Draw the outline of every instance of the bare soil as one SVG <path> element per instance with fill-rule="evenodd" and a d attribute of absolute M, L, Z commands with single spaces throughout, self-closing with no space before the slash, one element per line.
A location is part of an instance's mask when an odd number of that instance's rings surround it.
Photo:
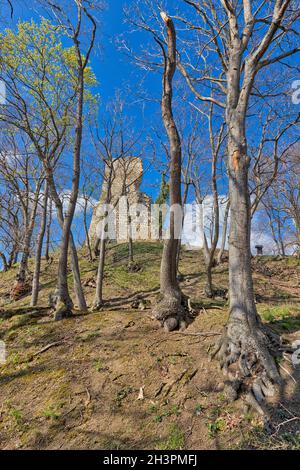
<path fill-rule="evenodd" d="M 43 261 L 42 288 L 39 305 L 36 309 L 29 308 L 29 297 L 25 297 L 17 302 L 9 303 L 9 294 L 15 271 L 0 274 L 0 339 L 6 343 L 8 362 L 0 367 L 0 449 L 7 449 L 278 449 L 300 449 L 300 420 L 299 367 L 292 366 L 290 354 L 278 359 L 278 365 L 284 383 L 278 394 L 269 403 L 273 418 L 273 430 L 265 429 L 262 418 L 252 412 L 245 413 L 243 400 L 228 404 L 223 391 L 223 377 L 216 361 L 209 362 L 208 351 L 221 332 L 227 320 L 227 307 L 225 299 L 204 299 L 205 278 L 202 255 L 196 251 L 183 251 L 180 269 L 184 277 L 181 288 L 191 298 L 196 317 L 184 332 L 166 333 L 150 316 L 151 308 L 159 294 L 159 264 L 161 249 L 159 244 L 140 243 L 135 246 L 136 258 L 142 269 L 137 273 L 127 272 L 126 245 L 110 248 L 105 281 L 105 296 L 108 302 L 102 312 L 83 314 L 77 311 L 72 319 L 54 323 L 52 313 L 47 307 L 47 296 L 54 289 L 57 259 L 49 266 Z M 300 263 L 292 258 L 279 259 L 270 257 L 253 258 L 253 268 L 257 298 L 257 306 L 262 318 L 289 341 L 300 340 Z M 214 281 L 216 287 L 227 289 L 228 264 L 215 268 Z M 94 278 L 97 264 L 89 262 L 83 250 L 81 266 L 83 280 Z M 91 306 L 94 290 L 91 282 L 84 289 Z M 142 309 L 136 307 L 140 298 L 144 300 Z"/>

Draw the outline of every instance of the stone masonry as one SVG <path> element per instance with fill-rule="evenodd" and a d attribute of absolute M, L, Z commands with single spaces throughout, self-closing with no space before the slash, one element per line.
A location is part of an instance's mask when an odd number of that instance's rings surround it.
<path fill-rule="evenodd" d="M 93 244 L 97 239 L 97 232 L 99 235 L 99 225 L 101 228 L 101 217 L 100 206 L 106 203 L 109 186 L 111 195 L 110 200 L 110 204 L 115 207 L 115 240 L 118 242 L 125 242 L 131 231 L 123 228 L 128 224 L 128 210 L 130 210 L 131 219 L 131 223 L 135 230 L 132 238 L 135 240 L 146 240 L 151 238 L 150 223 L 149 223 L 151 203 L 152 203 L 151 197 L 139 190 L 143 175 L 143 168 L 142 159 L 138 157 L 122 157 L 106 163 L 102 191 L 99 203 L 95 206 L 89 231 L 90 240 Z M 135 215 L 140 216 L 139 212 L 134 210 L 135 204 L 141 204 L 147 208 L 147 216 L 143 217 L 142 223 L 137 223 L 138 218 L 135 219 Z M 123 196 L 127 196 L 127 202 L 124 204 L 126 200 Z M 124 229 L 126 234 L 124 239 Z"/>

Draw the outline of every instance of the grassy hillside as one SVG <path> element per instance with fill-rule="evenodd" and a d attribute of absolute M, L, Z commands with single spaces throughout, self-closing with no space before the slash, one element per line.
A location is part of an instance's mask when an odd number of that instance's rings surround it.
<path fill-rule="evenodd" d="M 8 355 L 6 364 L 0 367 L 0 449 L 139 449 L 300 448 L 300 415 L 299 370 L 292 367 L 289 355 L 277 360 L 284 382 L 279 396 L 274 397 L 270 403 L 275 425 L 270 435 L 265 428 L 261 418 L 250 411 L 245 413 L 243 400 L 228 405 L 223 390 L 224 378 L 215 361 L 209 363 L 207 352 L 220 333 L 227 320 L 226 300 L 220 299 L 210 300 L 203 297 L 205 279 L 202 256 L 198 251 L 183 252 L 180 267 L 183 276 L 182 289 L 192 300 L 196 314 L 194 322 L 183 332 L 165 333 L 150 316 L 151 307 L 159 293 L 159 272 L 161 245 L 152 243 L 136 243 L 135 248 L 136 261 L 143 267 L 138 273 L 129 273 L 126 266 L 127 245 L 110 248 L 106 273 L 104 294 L 108 304 L 102 312 L 83 314 L 75 312 L 74 318 L 55 323 L 47 306 L 48 294 L 54 290 L 57 261 L 56 255 L 50 266 L 43 261 L 39 307 L 33 309 L 29 307 L 29 296 L 10 304 L 8 297 L 16 270 L 0 274 L 0 339 L 5 341 Z M 252 261 L 259 312 L 264 320 L 290 340 L 300 339 L 300 262 L 292 258 L 259 257 Z M 97 263 L 91 263 L 83 250 L 80 254 L 82 279 L 87 284 L 95 278 Z M 214 284 L 220 288 L 227 288 L 228 266 L 224 264 L 214 270 Z M 88 303 L 92 304 L 94 288 L 86 284 L 85 291 Z M 134 308 L 139 298 L 147 299 L 147 309 Z"/>

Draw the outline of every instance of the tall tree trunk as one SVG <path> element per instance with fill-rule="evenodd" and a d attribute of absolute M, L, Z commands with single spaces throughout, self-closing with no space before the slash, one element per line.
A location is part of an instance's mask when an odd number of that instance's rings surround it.
<path fill-rule="evenodd" d="M 269 329 L 263 325 L 256 309 L 251 268 L 250 234 L 251 230 L 251 208 L 248 179 L 250 160 L 247 149 L 246 128 L 246 118 L 249 100 L 255 79 L 257 62 L 264 53 L 264 48 L 266 43 L 262 43 L 250 57 L 243 62 L 244 43 L 240 38 L 235 10 L 229 7 L 227 2 L 223 2 L 228 16 L 230 31 L 230 41 L 228 54 L 226 120 L 228 131 L 228 158 L 230 214 L 229 253 L 229 292 L 230 304 L 229 319 L 224 333 L 211 355 L 219 357 L 223 371 L 228 374 L 228 380 L 226 386 L 229 398 L 235 400 L 242 389 L 247 390 L 246 399 L 262 414 L 267 414 L 267 410 L 263 407 L 264 397 L 274 393 L 274 382 L 280 382 L 280 376 L 271 352 L 274 348 L 274 341 L 280 347 L 280 338 Z"/>
<path fill-rule="evenodd" d="M 281 221 L 279 218 L 278 223 L 278 235 L 280 246 L 281 251 L 281 255 L 285 257 L 286 255 L 284 241 L 282 235 L 282 228 Z M 299 240 L 300 242 L 300 238 L 299 236 Z"/>
<path fill-rule="evenodd" d="M 18 282 L 23 284 L 26 282 L 28 267 L 28 263 L 30 247 L 31 240 L 32 236 L 32 231 L 30 234 L 29 229 L 27 227 L 26 231 L 22 245 L 22 253 L 20 262 L 16 278 Z"/>
<path fill-rule="evenodd" d="M 35 224 L 39 198 L 40 192 L 40 185 L 38 185 L 36 189 L 36 193 L 33 202 L 33 206 L 31 210 L 30 216 L 28 221 L 28 214 L 26 214 L 25 230 L 25 234 L 22 246 L 22 254 L 20 262 L 18 271 L 16 277 L 18 283 L 25 284 L 26 280 L 28 268 L 28 260 L 30 256 L 30 247 L 32 239 L 33 232 Z"/>
<path fill-rule="evenodd" d="M 106 246 L 106 240 L 103 234 L 99 243 L 100 248 L 99 259 L 97 275 L 96 288 L 95 296 L 93 306 L 93 310 L 96 311 L 100 309 L 103 305 L 103 290 L 104 270 L 105 266 Z"/>
<path fill-rule="evenodd" d="M 230 209 L 230 202 L 229 199 L 226 205 L 224 217 L 222 232 L 222 235 L 220 249 L 218 255 L 217 261 L 218 265 L 222 263 L 222 260 L 224 253 L 226 242 L 227 237 L 228 221 Z"/>
<path fill-rule="evenodd" d="M 77 303 L 79 310 L 83 312 L 87 311 L 87 307 L 83 290 L 81 280 L 79 261 L 76 246 L 73 235 L 72 231 L 70 229 L 70 236 L 69 245 L 71 256 L 71 267 L 73 275 L 75 295 L 76 295 Z"/>
<path fill-rule="evenodd" d="M 85 234 L 87 249 L 88 247 L 89 260 L 93 262 L 93 258 L 91 245 L 88 227 L 87 222 L 87 212 L 88 200 L 86 196 L 84 199 L 84 212 L 83 217 Z"/>
<path fill-rule="evenodd" d="M 2 259 L 3 265 L 3 272 L 7 272 L 9 268 L 5 254 L 2 252 L 0 252 L 0 258 Z"/>
<path fill-rule="evenodd" d="M 53 204 L 52 199 L 50 199 L 49 210 L 48 220 L 46 230 L 46 234 L 45 253 L 45 258 L 47 262 L 50 260 L 50 238 L 51 234 L 52 216 Z"/>
<path fill-rule="evenodd" d="M 104 223 L 102 223 L 101 232 L 101 236 L 97 238 L 97 243 L 96 241 L 97 248 L 96 248 L 99 253 L 99 261 L 98 266 L 96 286 L 96 290 L 93 305 L 93 310 L 99 310 L 103 305 L 103 290 L 104 272 L 105 266 L 106 248 L 105 227 Z M 107 182 L 107 188 L 105 200 L 105 204 L 108 206 L 111 202 L 111 190 L 113 175 L 114 171 L 112 161 L 109 166 L 109 170 Z M 106 216 L 108 215 L 108 211 L 106 211 Z"/>
<path fill-rule="evenodd" d="M 227 371 L 231 364 L 238 363 L 238 371 L 234 379 L 227 382 L 228 394 L 232 399 L 236 398 L 241 387 L 251 374 L 253 380 L 251 381 L 246 399 L 263 414 L 262 402 L 264 396 L 273 393 L 273 383 L 279 380 L 278 370 L 269 351 L 270 342 L 268 337 L 274 338 L 271 332 L 264 328 L 256 310 L 251 269 L 250 235 L 251 227 L 251 210 L 248 180 L 249 157 L 247 155 L 247 144 L 244 129 L 244 123 L 240 123 L 238 110 L 232 110 L 228 123 L 229 133 L 228 145 L 229 161 L 230 226 L 229 245 L 229 282 L 230 314 L 225 333 L 216 346 L 213 355 L 217 354 L 223 370 Z"/>
<path fill-rule="evenodd" d="M 130 267 L 134 262 L 134 255 L 133 244 L 133 240 L 131 234 L 129 234 L 128 247 L 128 266 Z"/>
<path fill-rule="evenodd" d="M 184 189 L 182 201 L 183 210 L 182 225 L 182 232 L 184 228 L 184 224 L 186 213 L 185 208 L 187 201 L 189 190 L 189 184 L 185 181 L 184 185 Z M 182 241 L 181 237 L 178 241 L 177 253 L 176 262 L 176 272 L 178 276 L 180 274 L 179 269 L 180 258 L 182 247 Z"/>
<path fill-rule="evenodd" d="M 181 191 L 181 142 L 177 127 L 173 116 L 172 101 L 173 94 L 172 87 L 173 78 L 176 70 L 176 34 L 173 22 L 163 11 L 161 14 L 167 28 L 168 48 L 166 52 L 162 43 L 159 44 L 163 48 L 165 63 L 163 78 L 162 111 L 162 116 L 170 144 L 170 161 L 169 166 L 170 170 L 169 189 L 170 205 L 171 209 L 170 218 L 170 237 L 165 241 L 163 250 L 160 274 L 160 289 L 162 297 L 161 302 L 153 309 L 153 315 L 164 327 L 168 331 L 173 330 L 184 322 L 185 310 L 182 304 L 183 297 L 177 281 L 177 266 L 178 236 L 175 232 L 176 223 L 175 218 L 176 214 L 172 210 L 177 206 L 182 208 Z"/>
<path fill-rule="evenodd" d="M 300 211 L 298 211 L 298 207 L 297 210 L 295 210 L 296 215 L 294 217 L 294 222 L 296 230 L 296 235 L 297 239 L 296 242 L 297 246 L 296 253 L 296 258 L 299 259 L 300 259 Z M 299 214 L 297 213 L 299 212 Z"/>
<path fill-rule="evenodd" d="M 82 289 L 80 277 L 77 253 L 73 237 L 71 233 L 71 228 L 75 211 L 79 191 L 80 169 L 80 161 L 83 127 L 83 113 L 84 91 L 84 71 L 81 63 L 82 58 L 78 50 L 79 42 L 75 41 L 79 63 L 78 70 L 78 82 L 77 101 L 76 118 L 75 139 L 73 159 L 72 186 L 68 208 L 63 220 L 62 237 L 58 267 L 58 280 L 57 287 L 59 300 L 56 311 L 55 319 L 59 320 L 69 316 L 72 312 L 69 303 L 69 295 L 67 278 L 68 276 L 68 254 L 69 244 L 71 240 L 72 258 L 72 262 L 74 269 L 74 282 L 77 287 L 78 306 L 81 311 L 86 311 L 87 307 Z"/>
<path fill-rule="evenodd" d="M 213 198 L 213 233 L 211 245 L 209 252 L 208 261 L 206 267 L 207 274 L 206 293 L 211 299 L 214 295 L 214 292 L 212 280 L 212 270 L 214 265 L 215 259 L 215 254 L 219 238 L 219 204 L 217 187 L 216 168 L 216 157 L 214 157 L 212 166 L 213 166 L 212 184 Z"/>
<path fill-rule="evenodd" d="M 34 272 L 33 279 L 32 287 L 31 306 L 35 306 L 37 305 L 39 289 L 40 281 L 40 276 L 41 262 L 43 243 L 46 227 L 48 203 L 48 185 L 46 182 L 45 189 L 44 200 L 43 205 L 43 209 L 41 217 L 40 229 L 37 241 L 37 246 L 36 251 Z"/>
<path fill-rule="evenodd" d="M 206 278 L 205 295 L 210 298 L 212 298 L 214 294 L 213 289 L 212 274 L 212 270 L 214 262 L 214 257 L 219 236 L 219 227 L 213 227 L 214 233 L 212 239 L 211 249 L 209 248 L 207 238 L 205 231 L 204 217 L 203 204 L 203 198 L 202 198 L 199 186 L 195 186 L 196 197 L 197 203 L 200 208 L 200 233 L 202 233 L 203 239 L 203 252 L 204 260 L 206 271 Z M 218 196 L 216 196 L 216 201 L 214 201 L 214 211 L 216 211 L 216 217 L 216 222 L 219 223 L 219 208 L 216 209 L 216 203 L 218 206 Z"/>
<path fill-rule="evenodd" d="M 16 264 L 17 263 L 19 254 L 19 243 L 17 242 L 16 241 L 13 245 L 11 252 L 9 254 L 8 265 L 10 269 L 14 264 Z"/>
<path fill-rule="evenodd" d="M 130 215 L 128 217 L 128 266 L 129 268 L 133 266 L 134 262 L 134 252 L 133 247 L 132 228 L 132 219 Z M 127 197 L 127 207 L 129 213 L 129 202 Z"/>
<path fill-rule="evenodd" d="M 75 295 L 77 300 L 78 306 L 81 311 L 85 311 L 87 309 L 81 282 L 79 265 L 77 252 L 75 243 L 73 237 L 71 229 L 69 234 L 70 240 L 71 265 L 73 274 Z M 55 205 L 57 212 L 58 220 L 61 227 L 63 230 L 64 223 L 64 219 L 63 208 L 61 200 L 56 190 L 52 169 L 46 167 L 47 180 L 49 185 L 49 189 L 51 196 L 51 198 Z M 63 284 L 62 288 L 64 292 L 65 303 L 59 305 L 63 310 L 67 305 L 69 309 L 65 311 L 67 316 L 71 314 L 71 310 L 73 307 L 73 303 L 69 294 L 69 291 L 67 283 L 67 275 L 66 280 L 61 284 Z M 63 237 L 62 239 L 63 243 L 65 241 Z M 68 258 L 68 250 L 67 252 L 67 260 Z"/>

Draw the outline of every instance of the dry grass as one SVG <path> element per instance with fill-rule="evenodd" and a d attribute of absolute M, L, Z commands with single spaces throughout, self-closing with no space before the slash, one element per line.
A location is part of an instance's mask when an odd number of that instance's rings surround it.
<path fill-rule="evenodd" d="M 215 362 L 209 362 L 207 352 L 215 337 L 192 336 L 200 331 L 220 333 L 227 320 L 227 304 L 223 299 L 210 300 L 203 297 L 205 278 L 201 254 L 194 252 L 183 252 L 180 269 L 185 277 L 181 288 L 190 296 L 198 309 L 198 315 L 187 331 L 192 335 L 167 334 L 148 316 L 149 310 L 140 311 L 131 308 L 131 304 L 137 293 L 154 303 L 158 294 L 161 246 L 157 244 L 140 243 L 135 246 L 136 260 L 143 267 L 139 273 L 128 273 L 126 267 L 126 245 L 110 248 L 104 291 L 108 304 L 102 312 L 83 314 L 75 312 L 74 318 L 55 323 L 50 312 L 46 308 L 48 295 L 54 289 L 57 258 L 49 267 L 43 261 L 42 286 L 38 309 L 29 308 L 29 297 L 10 305 L 5 297 L 11 287 L 15 272 L 1 274 L 0 295 L 2 299 L 0 318 L 0 335 L 7 345 L 8 357 L 6 365 L 0 367 L 0 449 L 73 449 L 78 448 L 101 449 L 158 449 L 299 448 L 299 422 L 295 420 L 282 425 L 271 437 L 265 433 L 261 418 L 244 412 L 242 400 L 230 405 L 226 402 L 222 389 L 223 378 Z M 254 261 L 256 291 L 260 297 L 258 309 L 263 318 L 281 331 L 290 339 L 300 339 L 299 262 L 289 258 L 282 260 L 265 257 Z M 300 413 L 297 372 L 286 359 L 280 364 L 297 378 L 297 384 L 282 370 L 285 381 L 280 397 L 270 405 L 273 410 L 275 424 L 284 423 Z M 89 262 L 84 251 L 80 255 L 83 281 L 95 275 L 97 265 Z M 214 281 L 217 287 L 227 288 L 228 269 L 225 264 L 215 270 Z M 86 292 L 88 303 L 92 303 L 94 289 L 87 287 Z M 262 264 L 273 272 L 271 277 L 263 273 Z M 144 391 L 144 399 L 138 400 L 141 386 Z"/>

